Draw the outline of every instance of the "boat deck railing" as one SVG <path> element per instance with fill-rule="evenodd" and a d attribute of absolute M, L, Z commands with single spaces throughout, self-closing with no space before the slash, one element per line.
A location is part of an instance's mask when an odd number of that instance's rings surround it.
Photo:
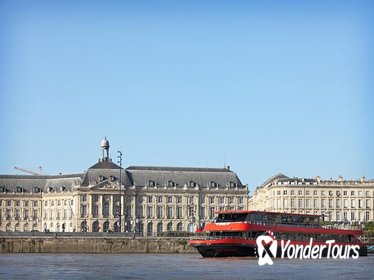
<path fill-rule="evenodd" d="M 291 223 L 284 222 L 282 223 L 271 222 L 261 221 L 246 221 L 246 223 L 254 225 L 270 226 L 272 227 L 276 226 L 293 227 L 302 227 L 315 228 L 319 228 L 322 226 L 318 224 L 309 224 Z"/>
<path fill-rule="evenodd" d="M 356 226 L 348 224 L 343 224 L 345 223 L 339 224 L 327 225 L 315 224 L 295 223 L 282 222 L 282 223 L 275 222 L 257 221 L 245 221 L 245 223 L 255 225 L 269 226 L 274 227 L 274 226 L 291 227 L 297 227 L 316 228 L 337 229 L 343 229 L 358 230 L 363 229 L 359 226 Z M 219 225 L 220 222 L 215 222 Z M 225 223 L 226 222 L 221 222 L 223 223 Z"/>
<path fill-rule="evenodd" d="M 242 239 L 251 240 L 255 240 L 255 238 L 249 238 L 238 236 L 209 236 L 201 235 L 199 236 L 192 236 L 191 235 L 190 240 L 213 240 L 230 239 Z"/>

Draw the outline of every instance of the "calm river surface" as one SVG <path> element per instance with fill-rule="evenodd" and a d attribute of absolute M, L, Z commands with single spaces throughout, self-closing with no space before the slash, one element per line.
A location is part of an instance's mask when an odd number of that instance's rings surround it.
<path fill-rule="evenodd" d="M 0 279 L 125 279 L 236 279 L 319 279 L 374 279 L 374 255 L 366 257 L 361 257 L 356 260 L 351 259 L 345 260 L 334 260 L 324 258 L 320 260 L 288 260 L 276 259 L 273 266 L 258 266 L 257 258 L 235 258 L 203 259 L 199 254 L 0 254 Z"/>

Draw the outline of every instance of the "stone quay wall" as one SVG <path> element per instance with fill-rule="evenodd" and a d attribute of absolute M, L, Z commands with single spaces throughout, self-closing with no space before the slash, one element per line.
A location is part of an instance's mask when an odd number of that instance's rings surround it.
<path fill-rule="evenodd" d="M 151 237 L 136 237 L 135 239 L 130 237 L 106 236 L 64 236 L 54 235 L 52 236 L 30 236 L 4 237 L 0 236 L 0 253 L 197 253 L 196 249 L 190 246 L 187 238 Z"/>

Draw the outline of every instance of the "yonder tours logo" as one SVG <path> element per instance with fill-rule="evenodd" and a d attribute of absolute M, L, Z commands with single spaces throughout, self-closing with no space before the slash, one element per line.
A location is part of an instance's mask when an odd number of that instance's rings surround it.
<path fill-rule="evenodd" d="M 360 245 L 346 245 L 336 244 L 334 240 L 328 240 L 323 243 L 319 242 L 316 245 L 312 237 L 307 245 L 303 244 L 294 244 L 289 240 L 276 240 L 275 236 L 270 231 L 269 234 L 257 237 L 256 241 L 258 258 L 258 263 L 261 267 L 266 264 L 273 265 L 273 259 L 277 258 L 278 244 L 280 244 L 280 258 L 297 259 L 295 258 L 306 259 L 321 259 L 323 255 L 327 258 L 340 259 L 347 259 L 351 257 L 356 260 L 359 256 Z"/>

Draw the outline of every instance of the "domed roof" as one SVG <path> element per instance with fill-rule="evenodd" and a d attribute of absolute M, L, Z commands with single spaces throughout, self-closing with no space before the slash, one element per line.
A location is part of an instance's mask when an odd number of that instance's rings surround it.
<path fill-rule="evenodd" d="M 105 136 L 105 139 L 101 141 L 101 148 L 105 148 L 108 149 L 110 147 L 109 142 L 106 138 Z"/>

